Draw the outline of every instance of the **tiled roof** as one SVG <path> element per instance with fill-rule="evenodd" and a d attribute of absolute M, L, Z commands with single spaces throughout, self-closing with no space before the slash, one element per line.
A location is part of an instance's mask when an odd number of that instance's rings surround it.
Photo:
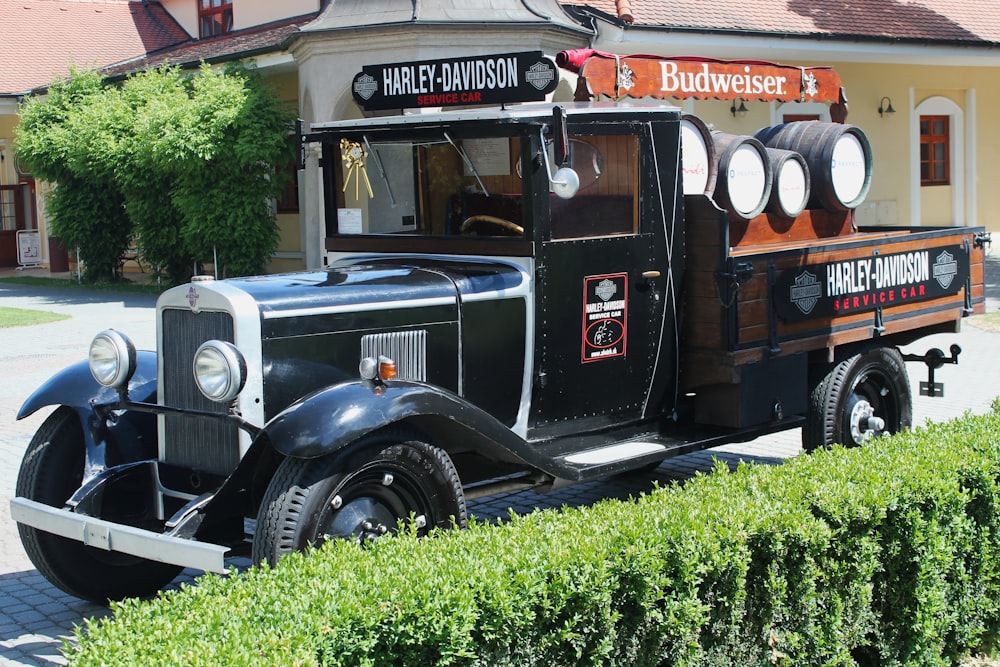
<path fill-rule="evenodd" d="M 208 39 L 190 41 L 177 46 L 164 49 L 139 59 L 119 63 L 102 69 L 102 73 L 108 76 L 122 75 L 153 68 L 164 64 L 183 65 L 197 64 L 203 60 L 207 62 L 221 61 L 281 50 L 288 38 L 302 26 L 308 24 L 316 15 L 311 14 L 251 28 Z"/>
<path fill-rule="evenodd" d="M 790 35 L 958 43 L 989 45 L 1000 43 L 1000 0 L 853 0 L 630 0 L 635 27 L 660 27 L 678 30 L 684 29 Z M 587 6 L 614 17 L 616 13 L 615 0 L 591 0 L 584 2 L 563 0 L 564 5 Z"/>
<path fill-rule="evenodd" d="M 341 0 L 328 4 L 321 13 L 257 27 L 206 40 L 193 40 L 156 0 L 0 0 L 0 95 L 12 95 L 40 88 L 68 74 L 70 65 L 101 68 L 109 74 L 126 74 L 169 62 L 182 65 L 204 60 L 213 61 L 283 49 L 288 37 L 301 28 L 319 30 L 343 24 L 343 16 L 334 20 L 334 7 L 343 13 L 355 6 L 395 8 L 395 1 Z M 663 28 L 672 30 L 713 31 L 811 37 L 855 38 L 993 46 L 1000 44 L 1000 0 L 732 0 L 629 0 L 635 28 Z M 469 11 L 458 12 L 465 5 L 456 2 L 426 5 L 442 12 L 441 16 L 428 14 L 420 19 L 469 21 Z M 616 16 L 616 0 L 558 0 L 568 8 L 589 8 L 612 17 Z M 517 13 L 503 16 L 508 20 L 521 19 Z M 422 7 L 406 1 L 407 8 Z"/>
<path fill-rule="evenodd" d="M 188 41 L 189 36 L 156 1 L 147 3 L 125 0 L 0 0 L 0 25 L 2 29 L 0 40 L 0 95 L 22 93 L 48 84 L 68 74 L 70 63 L 82 68 L 105 66 Z"/>

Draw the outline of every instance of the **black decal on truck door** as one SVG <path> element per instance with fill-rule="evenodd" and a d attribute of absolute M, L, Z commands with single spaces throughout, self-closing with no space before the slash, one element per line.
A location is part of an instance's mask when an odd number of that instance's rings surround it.
<path fill-rule="evenodd" d="M 628 273 L 617 273 L 605 275 L 589 276 L 584 277 L 584 303 L 581 362 L 585 363 L 626 356 L 627 340 Z"/>

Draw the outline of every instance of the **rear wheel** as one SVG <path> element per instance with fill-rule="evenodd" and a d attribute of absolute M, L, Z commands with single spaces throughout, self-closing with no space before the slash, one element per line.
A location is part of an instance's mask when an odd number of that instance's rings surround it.
<path fill-rule="evenodd" d="M 42 575 L 57 587 L 74 596 L 101 603 L 111 600 L 152 595 L 178 575 L 182 568 L 118 553 L 107 552 L 32 527 L 17 524 L 21 540 L 28 557 Z M 45 420 L 28 445 L 20 469 L 16 487 L 17 496 L 61 508 L 66 501 L 81 485 L 85 461 L 85 446 L 79 418 L 69 407 L 61 407 Z"/>
<path fill-rule="evenodd" d="M 857 447 L 877 435 L 896 433 L 910 428 L 912 421 L 912 398 L 908 376 L 903 359 L 898 350 L 888 347 L 875 347 L 849 357 L 833 366 L 812 389 L 807 420 L 802 436 L 804 450 L 809 451 L 838 444 Z"/>
<path fill-rule="evenodd" d="M 423 441 L 394 430 L 369 435 L 347 452 L 340 452 L 316 459 L 285 459 L 277 471 L 260 506 L 253 546 L 253 558 L 256 563 L 267 561 L 273 565 L 285 554 L 336 538 L 363 543 L 396 531 L 400 522 L 412 519 L 419 534 L 425 534 L 432 528 L 465 527 L 467 517 L 464 495 L 457 471 L 446 452 Z"/>

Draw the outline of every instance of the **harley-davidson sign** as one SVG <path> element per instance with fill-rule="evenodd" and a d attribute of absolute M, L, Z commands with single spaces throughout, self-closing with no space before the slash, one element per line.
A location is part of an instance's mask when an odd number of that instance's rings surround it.
<path fill-rule="evenodd" d="M 581 361 L 585 363 L 617 357 L 625 357 L 627 350 L 627 311 L 628 273 L 618 273 L 606 275 L 588 276 L 584 278 L 584 300 L 582 356 Z"/>
<path fill-rule="evenodd" d="M 366 110 L 372 110 L 488 104 L 498 104 L 544 100 L 546 95 L 554 90 L 559 81 L 558 70 L 553 62 L 540 51 L 366 66 L 355 77 L 352 84 L 352 93 L 356 102 Z"/>
<path fill-rule="evenodd" d="M 843 261 L 812 265 L 787 270 L 778 276 L 774 289 L 777 314 L 786 321 L 796 321 L 818 317 L 828 317 L 872 310 L 925 299 L 956 294 L 964 287 L 968 278 L 968 252 L 961 246 L 949 246 L 891 254 L 870 256 Z"/>

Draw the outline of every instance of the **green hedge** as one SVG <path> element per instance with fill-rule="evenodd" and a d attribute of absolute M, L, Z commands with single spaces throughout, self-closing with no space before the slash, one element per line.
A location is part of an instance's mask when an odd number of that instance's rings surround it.
<path fill-rule="evenodd" d="M 418 540 L 407 534 L 363 549 L 339 541 L 309 555 L 287 557 L 275 570 L 253 569 L 228 578 L 207 577 L 152 601 L 118 603 L 113 617 L 86 624 L 69 656 L 75 665 L 147 664 L 208 665 L 540 665 L 947 665 L 996 642 L 1000 613 L 1000 437 L 1000 405 L 990 414 L 926 427 L 853 450 L 835 450 L 797 458 L 779 466 L 745 466 L 732 473 L 723 468 L 629 502 L 609 501 L 590 507 L 539 512 L 496 525 L 479 525 Z"/>

